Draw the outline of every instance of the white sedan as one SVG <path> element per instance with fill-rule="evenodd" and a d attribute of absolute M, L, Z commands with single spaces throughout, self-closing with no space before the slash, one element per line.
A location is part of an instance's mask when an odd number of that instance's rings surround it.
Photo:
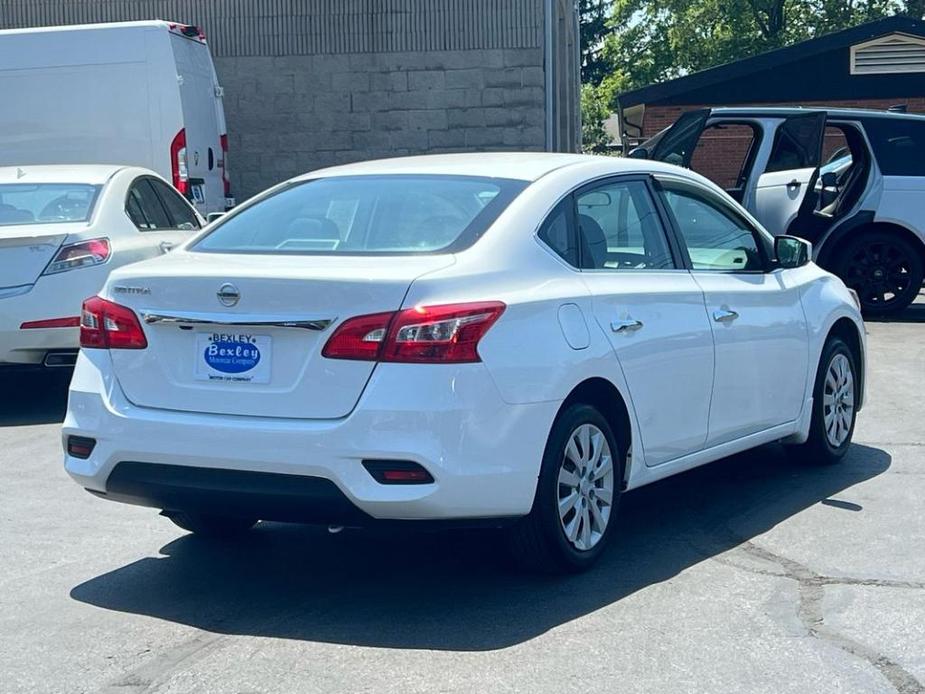
<path fill-rule="evenodd" d="M 617 525 L 616 511 L 622 492 L 767 442 L 784 441 L 814 463 L 836 462 L 847 452 L 864 390 L 865 334 L 857 303 L 839 279 L 811 264 L 808 243 L 791 237 L 772 238 L 719 188 L 693 172 L 650 161 L 535 153 L 428 156 L 362 163 L 323 170 L 288 181 L 245 204 L 172 254 L 114 272 L 99 296 L 84 302 L 80 345 L 63 434 L 66 469 L 77 483 L 103 498 L 157 508 L 184 529 L 215 536 L 245 531 L 261 519 L 358 527 L 381 522 L 481 524 L 506 527 L 514 554 L 530 564 L 564 570 L 582 570 L 597 558 Z"/>
<path fill-rule="evenodd" d="M 136 167 L 104 166 L 26 166 L 0 168 L 0 366 L 21 365 L 70 366 L 76 358 L 81 301 L 101 289 L 109 273 L 116 267 L 164 253 L 168 249 L 189 239 L 203 225 L 200 217 L 181 195 L 154 172 Z"/>

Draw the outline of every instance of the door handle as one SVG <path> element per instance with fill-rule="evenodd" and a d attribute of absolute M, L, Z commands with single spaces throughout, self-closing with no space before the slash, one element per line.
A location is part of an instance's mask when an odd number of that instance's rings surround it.
<path fill-rule="evenodd" d="M 174 243 L 167 241 L 163 241 L 158 245 L 162 253 L 167 253 L 175 247 Z"/>
<path fill-rule="evenodd" d="M 713 312 L 713 319 L 717 322 L 731 322 L 738 318 L 739 314 L 735 311 L 727 309 L 720 309 Z"/>
<path fill-rule="evenodd" d="M 801 187 L 802 183 L 798 180 L 797 179 L 793 179 L 787 184 L 787 188 L 789 189 L 793 189 L 797 190 Z"/>
<path fill-rule="evenodd" d="M 643 324 L 641 321 L 630 318 L 620 319 L 612 321 L 611 326 L 613 332 L 618 333 L 629 333 L 634 332 L 642 328 Z"/>

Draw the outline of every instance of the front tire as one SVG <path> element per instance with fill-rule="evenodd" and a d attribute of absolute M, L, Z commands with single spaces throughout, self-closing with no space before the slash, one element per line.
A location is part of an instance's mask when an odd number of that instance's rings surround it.
<path fill-rule="evenodd" d="M 570 406 L 558 416 L 552 428 L 544 454 L 533 506 L 530 514 L 509 530 L 509 542 L 512 554 L 520 565 L 533 570 L 560 573 L 585 571 L 597 560 L 613 533 L 622 485 L 624 465 L 621 452 L 610 426 L 598 410 L 588 405 L 576 404 Z"/>
<path fill-rule="evenodd" d="M 797 455 L 804 462 L 816 465 L 830 465 L 839 462 L 844 456 L 850 446 L 855 426 L 860 383 L 856 363 L 856 357 L 845 341 L 838 337 L 830 337 L 825 345 L 817 372 L 813 395 L 813 408 L 809 438 L 804 444 L 794 447 Z"/>
<path fill-rule="evenodd" d="M 164 514 L 177 526 L 196 535 L 216 539 L 225 539 L 238 536 L 248 531 L 257 523 L 256 519 L 210 514 L 183 512 L 178 511 Z"/>

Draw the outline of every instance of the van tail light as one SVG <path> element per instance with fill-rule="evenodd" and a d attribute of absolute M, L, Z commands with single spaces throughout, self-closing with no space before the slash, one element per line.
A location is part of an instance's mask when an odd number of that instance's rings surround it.
<path fill-rule="evenodd" d="M 481 361 L 477 350 L 479 342 L 504 311 L 505 305 L 500 302 L 476 302 L 433 306 L 420 306 L 393 313 L 372 314 L 347 320 L 336 330 L 326 344 L 322 354 L 329 358 L 411 363 L 464 363 Z"/>
<path fill-rule="evenodd" d="M 182 128 L 173 139 L 170 146 L 170 156 L 172 179 L 173 186 L 182 194 L 188 198 L 189 191 L 189 175 L 187 161 L 187 146 L 185 128 Z"/>
<path fill-rule="evenodd" d="M 95 296 L 83 301 L 80 322 L 80 348 L 119 349 L 146 349 L 147 341 L 138 318 L 132 309 Z"/>
<path fill-rule="evenodd" d="M 108 239 L 100 238 L 66 245 L 62 246 L 43 271 L 43 275 L 50 275 L 85 267 L 98 265 L 106 262 L 111 254 L 111 247 Z"/>
<path fill-rule="evenodd" d="M 220 137 L 221 148 L 222 152 L 222 174 L 224 189 L 224 194 L 226 198 L 230 198 L 232 196 L 231 191 L 231 183 L 229 178 L 228 157 L 228 138 L 227 134 L 222 134 Z"/>

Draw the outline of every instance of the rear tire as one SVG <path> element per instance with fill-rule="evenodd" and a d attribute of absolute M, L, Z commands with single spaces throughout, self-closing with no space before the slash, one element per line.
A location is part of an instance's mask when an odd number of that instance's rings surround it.
<path fill-rule="evenodd" d="M 624 465 L 621 450 L 607 421 L 597 409 L 588 405 L 573 404 L 560 414 L 553 425 L 544 453 L 533 506 L 531 513 L 508 530 L 508 541 L 512 555 L 522 568 L 550 573 L 576 573 L 590 568 L 600 556 L 613 533 L 622 486 Z"/>
<path fill-rule="evenodd" d="M 860 299 L 862 312 L 867 316 L 881 316 L 896 313 L 906 308 L 918 295 L 923 283 L 923 265 L 921 252 L 907 241 L 895 233 L 871 231 L 861 234 L 859 238 L 849 244 L 839 256 L 836 271 L 848 287 L 856 291 Z"/>
<path fill-rule="evenodd" d="M 825 344 L 817 372 L 813 395 L 813 407 L 809 437 L 805 443 L 791 448 L 800 461 L 812 465 L 830 465 L 840 462 L 850 446 L 855 426 L 860 382 L 858 376 L 855 356 L 848 345 L 839 337 L 830 337 Z"/>
<path fill-rule="evenodd" d="M 186 512 L 170 512 L 165 514 L 173 523 L 183 529 L 200 536 L 219 539 L 238 536 L 248 531 L 257 523 L 256 519 L 217 515 Z"/>

